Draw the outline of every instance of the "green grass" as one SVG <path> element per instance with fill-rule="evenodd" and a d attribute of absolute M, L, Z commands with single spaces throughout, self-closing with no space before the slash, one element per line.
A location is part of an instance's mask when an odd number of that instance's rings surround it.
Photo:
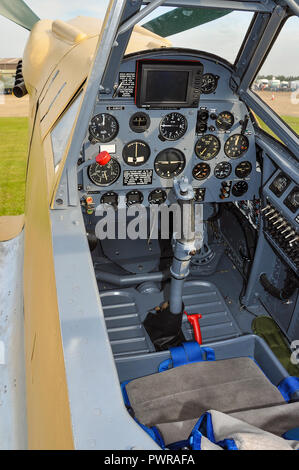
<path fill-rule="evenodd" d="M 28 119 L 25 117 L 14 118 L 10 117 L 6 118 L 1 117 L 0 120 L 0 216 L 5 215 L 18 215 L 24 213 L 25 180 L 27 155 L 28 129 Z"/>
<path fill-rule="evenodd" d="M 24 117 L 18 118 L 0 118 L 0 216 L 5 215 L 15 215 L 22 214 L 24 210 L 25 182 L 27 153 L 28 131 L 28 119 Z M 282 119 L 299 135 L 299 117 L 282 116 Z M 275 136 L 262 120 L 258 118 L 259 125 L 266 131 Z"/>
<path fill-rule="evenodd" d="M 299 117 L 287 116 L 281 116 L 282 120 L 291 127 L 291 129 L 295 131 L 295 133 L 299 134 Z M 273 136 L 278 140 L 280 140 L 264 122 L 257 116 L 256 117 L 261 128 Z"/>

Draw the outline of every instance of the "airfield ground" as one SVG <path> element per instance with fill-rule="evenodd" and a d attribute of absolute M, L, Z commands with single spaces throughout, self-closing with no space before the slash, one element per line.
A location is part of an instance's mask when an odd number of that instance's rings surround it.
<path fill-rule="evenodd" d="M 28 125 L 29 100 L 27 96 L 19 100 L 12 96 L 6 96 L 0 95 L 0 215 L 16 215 L 24 212 L 24 199 L 27 149 L 28 135 L 27 137 Z M 257 92 L 265 102 L 273 109 L 299 134 L 299 104 L 292 104 L 292 94 L 288 92 L 282 92 L 274 93 L 274 101 L 271 92 Z M 259 120 L 260 126 L 271 133 L 271 132 L 263 122 Z M 299 100 L 299 93 L 296 98 Z"/>

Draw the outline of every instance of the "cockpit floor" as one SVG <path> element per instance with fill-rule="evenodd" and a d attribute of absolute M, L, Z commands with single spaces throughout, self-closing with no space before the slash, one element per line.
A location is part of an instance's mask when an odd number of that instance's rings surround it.
<path fill-rule="evenodd" d="M 168 299 L 169 283 L 167 283 L 164 289 L 160 292 L 149 291 L 148 293 L 141 293 L 136 288 L 116 289 L 107 291 L 100 294 L 109 337 L 113 353 L 115 357 L 135 355 L 154 351 L 154 348 L 142 324 L 148 312 L 155 307 Z M 187 313 L 202 313 L 201 327 L 203 343 L 236 337 L 242 334 L 222 295 L 214 283 L 199 280 L 192 280 L 185 283 L 183 299 Z M 193 340 L 192 331 L 185 315 L 182 328 L 187 341 Z"/>

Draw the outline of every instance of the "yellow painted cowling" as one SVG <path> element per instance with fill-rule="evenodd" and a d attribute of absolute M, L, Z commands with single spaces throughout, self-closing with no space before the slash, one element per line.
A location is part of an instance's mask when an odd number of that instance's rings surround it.
<path fill-rule="evenodd" d="M 89 72 L 94 52 L 99 38 L 102 22 L 92 18 L 78 17 L 68 22 L 44 20 L 35 24 L 25 49 L 23 60 L 23 74 L 26 86 L 30 96 L 30 140 L 26 193 L 25 224 L 24 285 L 25 343 L 26 365 L 28 434 L 28 444 L 30 449 L 74 449 L 74 441 L 69 402 L 57 299 L 50 216 L 50 205 L 56 183 L 62 168 L 55 172 L 50 131 L 66 109 L 73 98 L 83 86 Z M 168 41 L 140 27 L 135 27 L 126 52 L 170 46 Z"/>

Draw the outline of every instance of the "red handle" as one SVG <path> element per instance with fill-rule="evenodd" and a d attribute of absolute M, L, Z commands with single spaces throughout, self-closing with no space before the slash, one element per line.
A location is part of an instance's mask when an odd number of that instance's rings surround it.
<path fill-rule="evenodd" d="M 199 322 L 199 319 L 203 318 L 201 314 L 188 314 L 186 311 L 184 312 L 187 316 L 187 318 L 193 329 L 195 341 L 200 345 L 202 344 L 202 339 L 201 330 Z"/>

